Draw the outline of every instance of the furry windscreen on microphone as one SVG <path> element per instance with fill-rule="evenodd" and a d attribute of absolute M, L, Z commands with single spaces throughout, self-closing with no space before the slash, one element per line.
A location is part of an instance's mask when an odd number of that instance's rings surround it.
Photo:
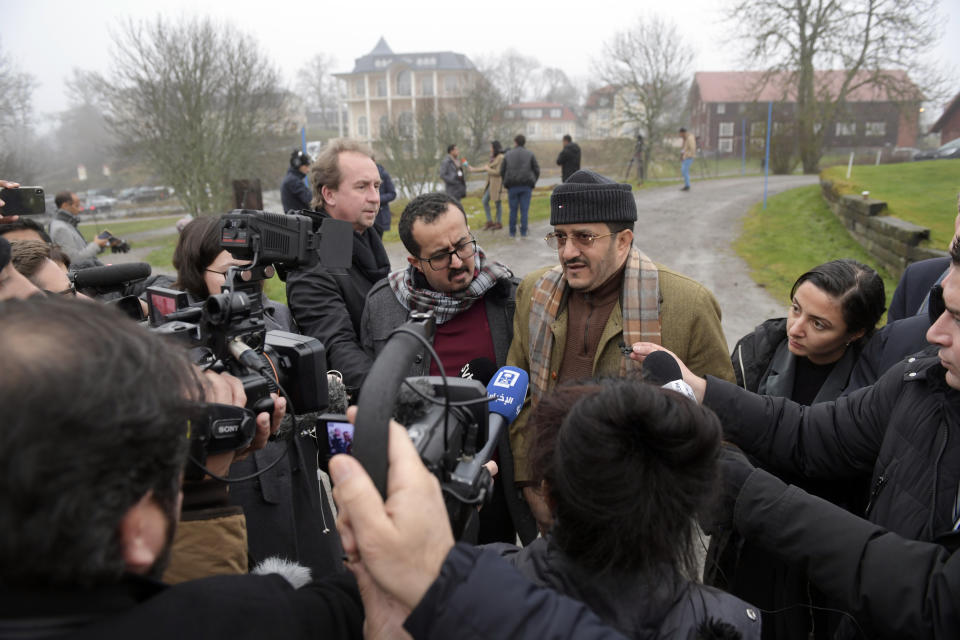
<path fill-rule="evenodd" d="M 328 406 L 326 410 L 327 413 L 345 413 L 348 405 L 348 396 L 346 388 L 339 374 L 335 373 L 327 373 L 328 395 Z"/>
<path fill-rule="evenodd" d="M 412 386 L 424 394 L 432 397 L 434 394 L 432 385 L 425 379 L 421 378 L 402 384 L 399 388 L 393 410 L 394 419 L 402 425 L 408 426 L 423 418 L 429 412 L 429 402 L 409 387 Z"/>

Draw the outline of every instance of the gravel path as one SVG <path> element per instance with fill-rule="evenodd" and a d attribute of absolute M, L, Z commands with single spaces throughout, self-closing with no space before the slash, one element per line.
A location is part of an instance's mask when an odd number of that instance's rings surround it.
<path fill-rule="evenodd" d="M 729 347 L 766 318 L 786 315 L 786 301 L 775 300 L 751 279 L 746 265 L 731 248 L 741 229 L 740 220 L 751 206 L 763 199 L 763 177 L 694 181 L 692 191 L 682 193 L 676 185 L 636 192 L 639 216 L 635 232 L 636 244 L 654 260 L 701 282 L 715 294 L 722 308 L 722 324 Z M 532 224 L 527 239 L 510 239 L 505 229 L 497 232 L 476 231 L 476 235 L 487 254 L 511 267 L 519 277 L 539 267 L 557 263 L 556 252 L 548 248 L 542 239 L 551 229 L 547 221 Z M 769 182 L 769 195 L 816 183 L 817 176 L 772 176 Z M 394 268 L 403 264 L 407 255 L 401 243 L 387 247 Z M 504 223 L 508 214 L 504 202 Z"/>

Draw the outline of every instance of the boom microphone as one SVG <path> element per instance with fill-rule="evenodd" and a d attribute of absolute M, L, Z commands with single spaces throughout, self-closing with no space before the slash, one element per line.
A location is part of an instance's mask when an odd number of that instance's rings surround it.
<path fill-rule="evenodd" d="M 658 350 L 649 354 L 643 361 L 642 374 L 644 380 L 648 382 L 677 392 L 696 402 L 696 397 L 691 387 L 683 380 L 680 367 L 676 360 L 667 352 Z"/>
<path fill-rule="evenodd" d="M 144 279 L 151 275 L 151 268 L 149 264 L 144 262 L 135 262 L 115 265 L 88 268 L 76 271 L 73 277 L 75 287 L 79 289 L 115 290 L 121 288 L 126 284 L 133 281 Z"/>

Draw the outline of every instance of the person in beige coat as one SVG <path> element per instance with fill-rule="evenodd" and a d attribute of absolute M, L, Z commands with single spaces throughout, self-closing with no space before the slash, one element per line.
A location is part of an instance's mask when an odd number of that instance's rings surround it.
<path fill-rule="evenodd" d="M 475 170 L 486 172 L 487 176 L 487 182 L 485 186 L 482 201 L 486 217 L 485 230 L 497 230 L 502 229 L 502 204 L 501 200 L 502 190 L 502 178 L 500 174 L 500 167 L 503 160 L 503 149 L 498 139 L 491 142 L 491 156 L 488 164 Z M 491 216 L 490 201 L 495 199 L 496 205 L 496 221 L 494 222 Z"/>
<path fill-rule="evenodd" d="M 629 356 L 635 343 L 650 341 L 682 352 L 697 365 L 689 367 L 699 375 L 709 374 L 733 381 L 733 371 L 720 321 L 720 307 L 711 292 L 698 282 L 650 261 L 633 243 L 633 227 L 638 215 L 630 184 L 619 184 L 589 170 L 580 170 L 554 189 L 551 198 L 551 224 L 555 230 L 546 237 L 548 245 L 558 250 L 559 265 L 534 271 L 526 276 L 517 289 L 513 336 L 506 363 L 530 372 L 530 398 L 509 430 L 515 466 L 515 477 L 542 528 L 550 521 L 549 511 L 532 481 L 527 458 L 531 441 L 526 424 L 530 408 L 560 383 L 600 377 L 625 377 L 640 370 Z"/>

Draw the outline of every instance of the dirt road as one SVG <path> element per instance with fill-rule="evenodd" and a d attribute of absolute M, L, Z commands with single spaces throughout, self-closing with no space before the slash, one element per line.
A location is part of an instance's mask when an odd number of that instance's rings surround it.
<path fill-rule="evenodd" d="M 731 245 L 740 232 L 740 220 L 749 208 L 763 199 L 763 178 L 751 177 L 694 182 L 692 191 L 682 192 L 675 186 L 643 190 L 636 194 L 639 214 L 635 236 L 636 245 L 654 260 L 701 282 L 715 294 L 722 308 L 722 323 L 730 348 L 741 337 L 766 318 L 786 315 L 786 301 L 776 300 L 751 280 L 746 265 L 732 250 Z M 556 252 L 549 249 L 542 239 L 551 229 L 546 221 L 531 226 L 529 237 L 523 240 L 509 239 L 505 229 L 498 232 L 475 232 L 487 255 L 509 265 L 519 277 L 541 266 L 556 264 Z M 773 194 L 797 187 L 816 183 L 816 176 L 776 176 L 770 178 L 769 193 Z M 406 253 L 400 243 L 387 248 L 396 269 L 405 261 Z"/>

